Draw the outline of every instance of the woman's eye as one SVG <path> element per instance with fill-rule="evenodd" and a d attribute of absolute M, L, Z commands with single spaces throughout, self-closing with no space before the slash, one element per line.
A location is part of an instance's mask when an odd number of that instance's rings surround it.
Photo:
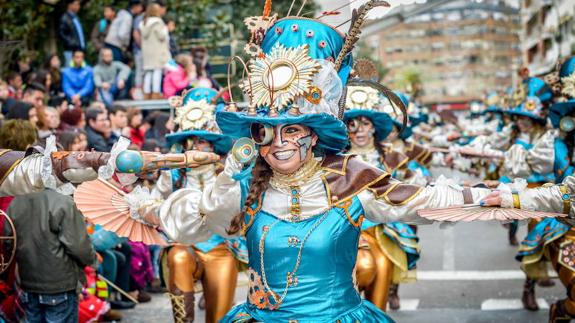
<path fill-rule="evenodd" d="M 293 134 L 299 131 L 297 130 L 299 129 L 293 128 L 286 128 L 285 132 L 288 134 Z"/>

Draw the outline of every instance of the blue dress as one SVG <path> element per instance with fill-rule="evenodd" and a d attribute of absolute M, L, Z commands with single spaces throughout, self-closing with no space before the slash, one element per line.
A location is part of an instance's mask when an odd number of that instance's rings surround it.
<path fill-rule="evenodd" d="M 352 197 L 352 203 L 343 208 L 335 207 L 323 213 L 298 222 L 283 220 L 261 210 L 259 205 L 254 205 L 249 209 L 245 218 L 247 247 L 249 252 L 249 291 L 246 303 L 235 306 L 220 322 L 246 322 L 252 320 L 266 322 L 304 323 L 311 322 L 336 322 L 345 323 L 394 322 L 386 314 L 371 303 L 362 299 L 356 288 L 354 271 L 364 210 L 357 197 Z"/>

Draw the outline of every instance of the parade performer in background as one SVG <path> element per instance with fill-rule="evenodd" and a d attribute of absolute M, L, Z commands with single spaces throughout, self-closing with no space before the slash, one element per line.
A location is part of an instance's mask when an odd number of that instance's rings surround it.
<path fill-rule="evenodd" d="M 194 318 L 194 286 L 196 281 L 202 281 L 206 312 L 206 322 L 217 322 L 230 310 L 233 304 L 239 266 L 239 261 L 247 264 L 247 252 L 243 238 L 226 239 L 214 234 L 207 241 L 191 245 L 176 243 L 166 249 L 165 255 L 168 270 L 164 270 L 169 291 L 175 322 L 192 322 Z M 173 152 L 180 152 L 193 149 L 206 152 L 214 152 L 223 157 L 231 149 L 233 142 L 231 138 L 220 133 L 215 122 L 217 90 L 202 87 L 183 92 L 181 97 L 173 97 L 169 99 L 175 104 L 176 114 L 175 122 L 178 126 L 178 132 L 165 136 Z M 156 186 L 157 190 L 166 198 L 173 193 L 178 194 L 178 190 L 185 188 L 192 188 L 203 191 L 206 186 L 213 184 L 217 175 L 224 167 L 220 164 L 209 164 L 195 169 L 185 168 L 162 172 Z"/>
<path fill-rule="evenodd" d="M 388 301 L 388 292 L 393 294 L 393 300 L 389 298 L 390 308 L 396 310 L 400 307 L 397 291 L 397 283 L 404 281 L 415 281 L 414 270 L 420 251 L 416 234 L 409 225 L 398 222 L 379 224 L 364 219 L 361 227 L 362 231 L 357 259 L 356 272 L 359 290 L 365 292 L 365 298 L 385 312 Z M 381 93 L 386 89 L 374 81 L 364 81 L 365 77 L 349 80 L 347 88 L 346 110 L 344 114 L 344 121 L 347 126 L 351 146 L 348 153 L 358 156 L 365 162 L 391 174 L 396 178 L 405 182 L 412 179 L 416 175 L 408 169 L 408 157 L 398 151 L 393 150 L 389 147 L 384 147 L 382 142 L 389 134 L 394 126 L 392 119 L 389 114 L 383 112 L 383 107 L 389 104 L 385 94 L 394 96 L 395 102 L 402 101 L 391 90 Z M 355 65 L 354 70 L 362 70 Z"/>
<path fill-rule="evenodd" d="M 562 319 L 575 319 L 575 288 L 570 284 L 575 278 L 573 260 L 571 259 L 575 254 L 572 247 L 575 240 L 575 233 L 570 225 L 553 218 L 546 218 L 535 224 L 521 244 L 516 259 L 522 262 L 522 268 L 529 278 L 541 278 L 548 279 L 547 268 L 544 261 L 550 261 L 567 289 L 567 299 L 559 301 L 552 306 L 550 313 L 550 323 Z M 549 118 L 554 128 L 559 130 L 554 141 L 554 155 L 553 172 L 557 183 L 563 182 L 566 177 L 572 175 L 574 170 L 573 161 L 573 147 L 575 140 L 575 57 L 571 57 L 562 64 L 559 70 L 559 76 L 561 80 L 561 94 L 567 101 L 556 103 L 551 106 L 549 113 Z M 534 292 L 530 299 L 536 305 Z M 561 255 L 559 260 L 557 255 Z"/>

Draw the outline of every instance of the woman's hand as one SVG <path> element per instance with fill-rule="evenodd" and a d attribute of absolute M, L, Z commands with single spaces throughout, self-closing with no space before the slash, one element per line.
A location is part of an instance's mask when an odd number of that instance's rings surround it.
<path fill-rule="evenodd" d="M 501 192 L 499 191 L 492 191 L 492 192 L 481 200 L 480 203 L 483 206 L 501 206 L 502 202 Z"/>

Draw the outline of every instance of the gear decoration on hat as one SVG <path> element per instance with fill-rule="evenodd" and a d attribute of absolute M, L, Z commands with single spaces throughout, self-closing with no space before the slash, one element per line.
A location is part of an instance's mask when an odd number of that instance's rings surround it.
<path fill-rule="evenodd" d="M 375 107 L 380 104 L 381 100 L 380 101 L 379 91 L 371 87 L 365 86 L 349 86 L 347 92 L 346 103 L 348 107 L 356 109 L 365 110 L 371 110 Z"/>
<path fill-rule="evenodd" d="M 244 23 L 250 33 L 250 41 L 245 45 L 244 50 L 247 54 L 253 57 L 258 57 L 262 55 L 262 50 L 260 46 L 263 40 L 268 29 L 276 22 L 277 18 L 277 13 L 272 16 L 256 16 L 248 17 L 244 19 Z"/>
<path fill-rule="evenodd" d="M 519 105 L 520 104 L 526 99 L 527 95 L 527 84 L 519 84 L 513 94 L 512 99 L 515 106 Z"/>
<path fill-rule="evenodd" d="M 259 58 L 253 59 L 249 67 L 250 76 L 248 80 L 244 80 L 240 85 L 242 89 L 248 93 L 252 99 L 251 103 L 257 107 L 273 107 L 280 110 L 288 106 L 296 97 L 305 95 L 311 86 L 313 78 L 320 70 L 320 64 L 309 56 L 309 49 L 308 45 L 304 45 L 289 49 L 278 43 L 277 43 L 268 54 Z"/>
<path fill-rule="evenodd" d="M 176 116 L 175 121 L 180 127 L 181 131 L 201 129 L 209 129 L 213 127 L 214 121 L 214 114 L 212 105 L 204 99 L 198 101 L 190 100 L 184 105 L 176 109 Z"/>
<path fill-rule="evenodd" d="M 561 78 L 562 88 L 561 93 L 566 96 L 570 98 L 575 98 L 575 73 L 571 74 L 571 75 L 564 77 Z"/>
<path fill-rule="evenodd" d="M 378 82 L 379 80 L 379 74 L 376 66 L 374 62 L 368 59 L 362 58 L 356 60 L 354 64 L 353 71 L 354 76 L 366 80 L 370 80 Z"/>

